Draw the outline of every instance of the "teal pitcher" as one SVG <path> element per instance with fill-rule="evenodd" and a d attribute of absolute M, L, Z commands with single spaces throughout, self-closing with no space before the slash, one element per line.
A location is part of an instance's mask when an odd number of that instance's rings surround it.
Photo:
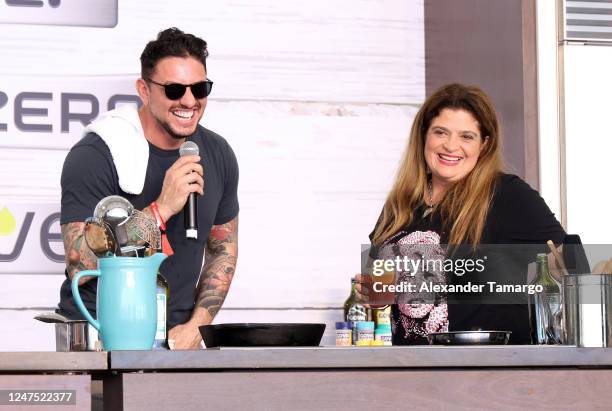
<path fill-rule="evenodd" d="M 148 350 L 152 349 L 156 331 L 157 312 L 156 289 L 156 277 L 160 265 L 167 256 L 162 253 L 157 253 L 151 256 L 142 258 L 132 257 L 107 257 L 98 259 L 99 269 L 82 271 L 73 277 L 72 284 L 72 292 L 77 306 L 83 315 L 100 333 L 104 350 Z M 98 321 L 94 320 L 84 305 L 80 296 L 78 287 L 79 279 L 88 276 L 98 277 L 97 296 L 97 311 Z"/>

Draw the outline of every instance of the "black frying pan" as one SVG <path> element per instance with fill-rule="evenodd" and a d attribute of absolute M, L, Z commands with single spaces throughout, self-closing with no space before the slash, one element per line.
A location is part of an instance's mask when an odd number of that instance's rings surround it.
<path fill-rule="evenodd" d="M 319 346 L 326 324 L 310 323 L 236 323 L 234 324 L 222 324 L 202 326 L 199 328 L 207 348 L 218 347 L 222 346 L 227 347 L 246 347 L 269 346 Z"/>
<path fill-rule="evenodd" d="M 430 345 L 503 345 L 508 343 L 510 337 L 511 331 L 457 331 L 451 332 L 434 333 L 428 334 L 428 340 Z"/>

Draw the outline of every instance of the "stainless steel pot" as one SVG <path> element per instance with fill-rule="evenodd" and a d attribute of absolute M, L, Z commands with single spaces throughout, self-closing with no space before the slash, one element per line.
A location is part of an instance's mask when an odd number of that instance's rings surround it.
<path fill-rule="evenodd" d="M 584 347 L 612 347 L 612 275 L 606 274 L 574 274 L 563 276 L 562 282 L 563 286 L 564 323 L 565 333 L 564 343 Z"/>
<path fill-rule="evenodd" d="M 53 323 L 55 327 L 56 351 L 60 352 L 75 351 L 101 351 L 101 346 L 97 330 L 85 320 L 71 320 L 60 314 L 52 312 L 39 315 L 34 318 L 42 322 L 49 323 Z"/>

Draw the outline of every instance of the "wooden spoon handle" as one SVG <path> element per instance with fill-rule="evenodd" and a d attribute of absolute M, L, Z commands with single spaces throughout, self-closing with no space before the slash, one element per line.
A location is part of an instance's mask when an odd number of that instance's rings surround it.
<path fill-rule="evenodd" d="M 595 274 L 603 274 L 607 265 L 608 261 L 604 260 L 599 262 L 595 265 L 595 266 L 592 271 Z"/>
<path fill-rule="evenodd" d="M 603 274 L 612 274 L 612 259 L 610 259 L 605 266 L 602 271 Z"/>
<path fill-rule="evenodd" d="M 568 271 L 565 265 L 562 257 L 557 250 L 556 246 L 555 245 L 552 240 L 548 240 L 547 243 L 548 246 L 554 256 L 557 263 L 558 267 L 560 267 L 564 275 L 568 275 Z"/>

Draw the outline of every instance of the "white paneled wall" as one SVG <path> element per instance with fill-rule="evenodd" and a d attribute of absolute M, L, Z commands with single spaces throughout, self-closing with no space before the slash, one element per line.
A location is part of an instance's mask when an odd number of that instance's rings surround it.
<path fill-rule="evenodd" d="M 0 123 L 7 123 L 7 131 L 0 131 L 0 207 L 15 202 L 59 204 L 59 178 L 66 151 L 78 138 L 83 126 L 72 121 L 69 132 L 61 132 L 59 117 L 61 93 L 91 93 L 97 97 L 103 111 L 110 94 L 130 91 L 139 70 L 138 58 L 146 42 L 162 29 L 173 25 L 202 37 L 210 43 L 209 76 L 216 82 L 202 124 L 226 137 L 236 152 L 240 166 L 240 254 L 236 278 L 224 307 L 215 322 L 252 322 L 321 321 L 329 324 L 324 343 L 332 343 L 333 322 L 341 318 L 340 308 L 349 291 L 349 277 L 359 270 L 360 249 L 377 217 L 405 144 L 412 119 L 424 96 L 423 0 L 336 1 L 313 0 L 309 3 L 273 0 L 202 2 L 194 0 L 177 3 L 158 0 L 119 2 L 119 24 L 111 29 L 0 24 L 0 54 L 5 57 L 0 65 L 0 89 L 9 100 L 0 110 Z M 8 274 L 0 274 L 0 325 L 16 331 L 0 340 L 0 350 L 54 350 L 52 327 L 32 320 L 33 315 L 54 308 L 63 274 Z M 52 99 L 33 104 L 47 109 L 53 133 L 20 132 L 14 123 L 14 97 L 24 91 L 52 92 Z M 45 116 L 28 118 L 33 123 L 46 123 Z"/>

